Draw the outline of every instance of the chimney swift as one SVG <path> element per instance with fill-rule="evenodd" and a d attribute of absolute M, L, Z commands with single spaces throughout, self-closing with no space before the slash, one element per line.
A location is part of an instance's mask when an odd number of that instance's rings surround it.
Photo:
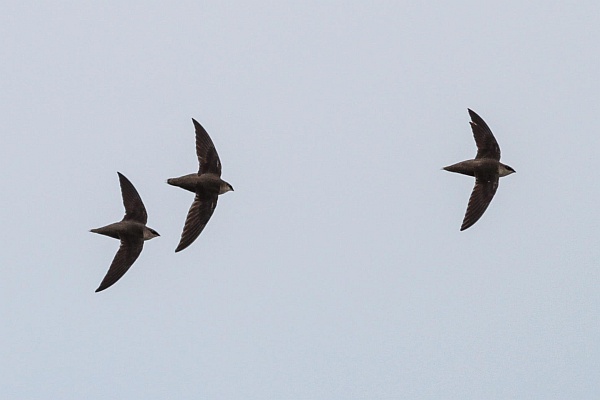
<path fill-rule="evenodd" d="M 499 146 L 490 129 L 481 117 L 470 109 L 468 109 L 471 119 L 470 123 L 478 150 L 475 159 L 463 161 L 443 168 L 445 170 L 475 177 L 476 179 L 474 188 L 470 197 L 462 225 L 460 229 L 462 231 L 470 227 L 478 221 L 485 211 L 490 203 L 498 187 L 499 178 L 509 175 L 516 172 L 513 168 L 500 162 L 500 158 L 501 154 Z"/>
<path fill-rule="evenodd" d="M 188 247 L 199 236 L 211 217 L 217 205 L 218 195 L 234 190 L 230 184 L 221 179 L 221 163 L 214 145 L 207 132 L 196 120 L 192 119 L 195 128 L 196 140 L 196 151 L 199 162 L 199 173 L 194 173 L 175 178 L 168 179 L 167 183 L 195 193 L 195 198 L 189 210 L 180 240 L 175 252 L 178 252 Z"/>
<path fill-rule="evenodd" d="M 143 203 L 138 193 L 133 185 L 125 176 L 118 172 L 125 211 L 125 217 L 119 222 L 113 223 L 103 227 L 89 230 L 92 232 L 112 237 L 120 240 L 120 246 L 105 277 L 95 292 L 99 292 L 106 289 L 114 284 L 125 274 L 141 253 L 144 241 L 160 236 L 156 231 L 146 226 L 147 218 L 147 213 Z"/>

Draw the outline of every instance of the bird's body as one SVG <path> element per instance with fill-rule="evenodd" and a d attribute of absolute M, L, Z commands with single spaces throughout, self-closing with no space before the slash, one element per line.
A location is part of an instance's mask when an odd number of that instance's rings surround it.
<path fill-rule="evenodd" d="M 195 198 L 188 212 L 179 244 L 174 252 L 178 252 L 188 247 L 200 234 L 210 219 L 217 204 L 218 196 L 229 191 L 233 191 L 233 187 L 228 183 L 220 178 L 221 174 L 221 163 L 215 147 L 207 132 L 196 120 L 192 119 L 195 128 L 196 138 L 196 151 L 199 163 L 199 173 L 188 174 L 180 177 L 167 179 L 167 183 L 195 193 Z"/>
<path fill-rule="evenodd" d="M 167 180 L 168 184 L 179 187 L 194 193 L 200 192 L 209 195 L 219 195 L 228 191 L 229 184 L 221 179 L 218 175 L 211 173 L 207 173 L 203 174 L 190 174 L 175 178 L 171 178 Z"/>
<path fill-rule="evenodd" d="M 445 170 L 475 177 L 477 176 L 482 177 L 487 176 L 492 177 L 497 174 L 502 177 L 514 172 L 507 166 L 495 160 L 487 158 L 482 159 L 476 159 L 463 161 L 443 168 Z"/>
<path fill-rule="evenodd" d="M 500 178 L 511 174 L 515 172 L 513 168 L 500 162 L 500 149 L 490 129 L 480 116 L 473 111 L 469 109 L 469 113 L 471 117 L 471 126 L 478 150 L 475 159 L 463 161 L 443 168 L 448 171 L 475 177 L 476 183 L 470 198 L 465 216 L 461 227 L 461 231 L 466 229 L 473 225 L 483 214 L 489 205 L 497 189 Z"/>
<path fill-rule="evenodd" d="M 96 233 L 117 239 L 128 238 L 141 238 L 144 240 L 148 240 L 154 237 L 152 230 L 140 222 L 134 221 L 119 221 L 100 228 L 91 229 L 90 232 Z"/>
<path fill-rule="evenodd" d="M 124 218 L 120 221 L 99 228 L 91 229 L 91 232 L 111 237 L 120 240 L 121 244 L 106 275 L 98 288 L 96 292 L 102 291 L 111 286 L 115 283 L 124 275 L 139 256 L 142 250 L 144 241 L 159 236 L 158 232 L 146 226 L 147 218 L 147 214 L 142 201 L 137 191 L 130 181 L 123 175 L 118 173 L 120 182 L 124 206 L 126 211 Z"/>

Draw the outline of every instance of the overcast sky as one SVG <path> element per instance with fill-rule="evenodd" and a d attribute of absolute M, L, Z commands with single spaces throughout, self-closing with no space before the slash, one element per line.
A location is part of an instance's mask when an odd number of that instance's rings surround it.
<path fill-rule="evenodd" d="M 600 188 L 598 174 L 600 167 L 600 4 L 582 0 L 575 5 L 549 1 L 369 2 L 365 1 L 227 2 L 22 2 L 5 2 L 0 17 L 1 144 L 0 149 L 0 267 L 0 396 L 12 399 L 600 399 Z M 223 163 L 223 176 L 236 190 L 221 196 L 216 211 L 201 236 L 185 251 L 174 253 L 193 194 L 164 183 L 169 178 L 197 171 L 192 117 L 210 133 Z M 459 232 L 474 179 L 442 171 L 441 167 L 474 157 L 476 150 L 466 108 L 473 108 L 490 126 L 502 148 L 502 160 L 518 172 L 503 179 L 489 209 L 472 228 Z M 131 179 L 149 211 L 148 224 L 162 235 L 148 242 L 130 271 L 110 289 L 95 293 L 120 243 L 87 230 L 120 220 L 124 215 L 117 170 Z"/>

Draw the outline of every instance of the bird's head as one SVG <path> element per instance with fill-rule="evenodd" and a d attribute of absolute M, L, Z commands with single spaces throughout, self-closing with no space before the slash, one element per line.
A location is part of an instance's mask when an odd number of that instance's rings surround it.
<path fill-rule="evenodd" d="M 500 164 L 499 170 L 499 174 L 501 177 L 509 175 L 516 172 L 513 168 L 509 166 L 504 164 Z"/>
<path fill-rule="evenodd" d="M 145 231 L 144 229 L 143 239 L 145 240 L 149 240 L 155 237 L 156 237 L 160 236 L 158 232 L 151 228 L 146 227 Z"/>
<path fill-rule="evenodd" d="M 228 183 L 224 181 L 221 184 L 219 195 L 225 193 L 229 191 L 234 191 L 233 186 Z"/>

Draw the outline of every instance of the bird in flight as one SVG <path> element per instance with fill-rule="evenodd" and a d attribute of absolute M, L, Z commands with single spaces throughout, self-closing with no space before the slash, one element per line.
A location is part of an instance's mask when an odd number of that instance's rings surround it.
<path fill-rule="evenodd" d="M 143 203 L 137 191 L 133 185 L 125 176 L 118 172 L 123 202 L 125 209 L 125 215 L 120 222 L 113 223 L 103 227 L 89 230 L 91 232 L 101 234 L 120 240 L 120 246 L 106 275 L 95 292 L 103 291 L 117 282 L 128 270 L 136 260 L 142 251 L 144 241 L 149 240 L 160 235 L 153 229 L 146 226 L 148 216 Z"/>
<path fill-rule="evenodd" d="M 470 123 L 478 151 L 474 159 L 464 161 L 442 168 L 448 171 L 467 175 L 475 177 L 475 183 L 460 230 L 462 231 L 470 227 L 479 220 L 489 205 L 498 188 L 499 178 L 509 175 L 516 172 L 513 168 L 500 162 L 501 153 L 499 146 L 490 129 L 483 119 L 476 113 L 470 109 L 467 109 L 471 118 Z"/>
<path fill-rule="evenodd" d="M 217 205 L 218 196 L 234 189 L 230 184 L 221 179 L 221 163 L 215 147 L 207 132 L 196 120 L 192 119 L 195 128 L 196 142 L 196 152 L 199 162 L 199 168 L 198 173 L 194 173 L 175 178 L 168 179 L 167 183 L 195 193 L 195 198 L 188 212 L 179 244 L 174 252 L 178 252 L 186 248 L 193 243 L 203 230 L 211 217 Z"/>

